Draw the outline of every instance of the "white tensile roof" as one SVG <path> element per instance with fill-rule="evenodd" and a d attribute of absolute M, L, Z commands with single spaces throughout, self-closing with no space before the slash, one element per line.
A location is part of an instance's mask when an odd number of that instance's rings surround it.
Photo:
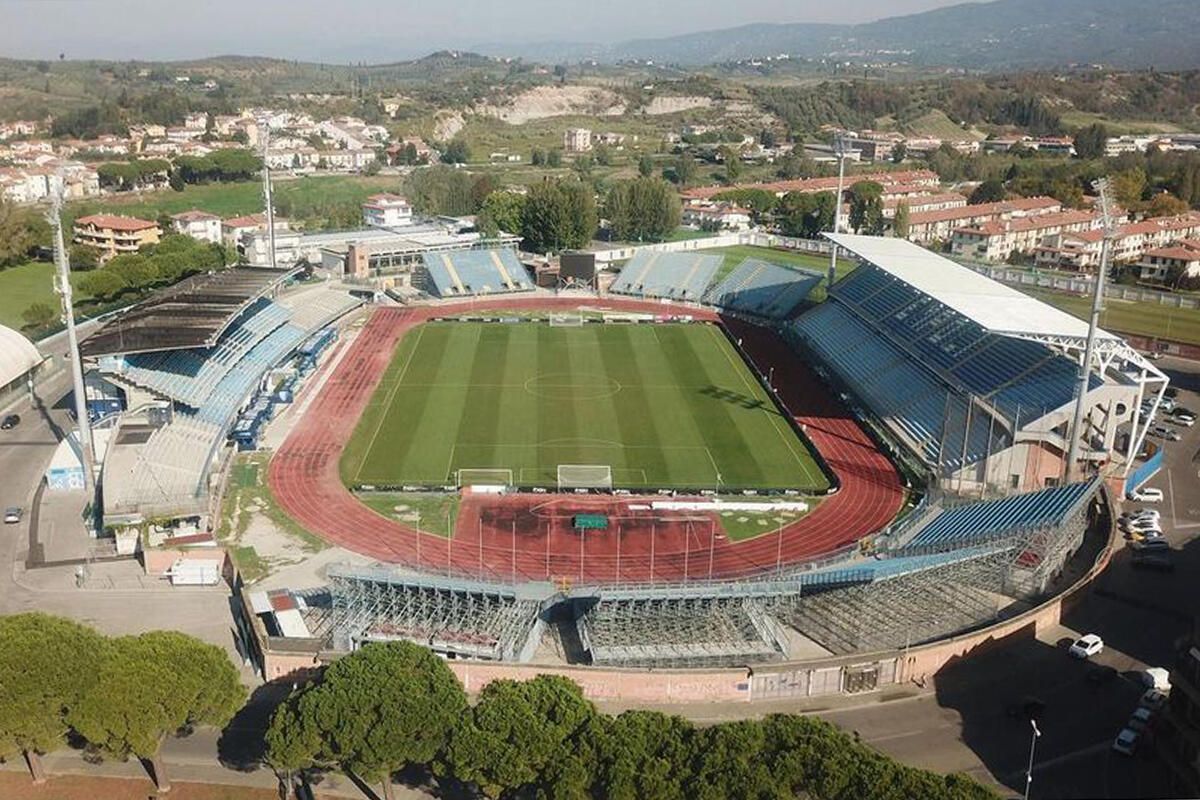
<path fill-rule="evenodd" d="M 1022 336 L 1087 338 L 1087 322 L 904 239 L 846 234 L 825 234 L 829 238 L 848 251 L 974 321 L 993 333 Z M 1114 334 L 1098 329 L 1097 338 L 1101 340 L 1119 340 Z"/>
<path fill-rule="evenodd" d="M 0 388 L 18 379 L 44 360 L 34 345 L 20 333 L 10 328 L 0 325 Z"/>

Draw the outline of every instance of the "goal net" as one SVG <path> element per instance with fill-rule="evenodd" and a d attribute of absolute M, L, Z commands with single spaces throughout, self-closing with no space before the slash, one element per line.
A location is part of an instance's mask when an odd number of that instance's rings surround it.
<path fill-rule="evenodd" d="M 557 313 L 549 315 L 549 323 L 551 327 L 581 327 L 584 323 L 584 318 L 582 313 Z"/>
<path fill-rule="evenodd" d="M 497 468 L 468 468 L 456 470 L 456 483 L 459 488 L 470 487 L 508 487 L 513 486 L 513 473 L 511 469 Z"/>
<path fill-rule="evenodd" d="M 613 486 L 612 467 L 607 465 L 558 465 L 557 471 L 558 490 L 587 489 L 612 490 Z"/>

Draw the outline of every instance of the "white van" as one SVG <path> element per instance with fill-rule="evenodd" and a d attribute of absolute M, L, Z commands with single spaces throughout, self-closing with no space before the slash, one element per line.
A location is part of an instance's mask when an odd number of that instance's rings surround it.
<path fill-rule="evenodd" d="M 1132 491 L 1127 494 L 1127 499 L 1139 502 L 1152 503 L 1160 503 L 1165 499 L 1161 489 L 1153 487 L 1142 487 Z"/>

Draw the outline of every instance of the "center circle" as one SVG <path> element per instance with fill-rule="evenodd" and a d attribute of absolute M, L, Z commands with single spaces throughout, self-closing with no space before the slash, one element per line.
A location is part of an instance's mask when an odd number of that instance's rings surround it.
<path fill-rule="evenodd" d="M 622 387 L 619 382 L 606 375 L 591 373 L 547 373 L 532 377 L 525 382 L 525 390 L 536 396 L 551 399 L 595 399 L 611 397 L 618 393 Z"/>

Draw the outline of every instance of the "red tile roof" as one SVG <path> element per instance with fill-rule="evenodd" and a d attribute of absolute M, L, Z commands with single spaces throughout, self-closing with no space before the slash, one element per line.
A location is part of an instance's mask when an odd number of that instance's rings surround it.
<path fill-rule="evenodd" d="M 97 214 L 76 218 L 75 225 L 92 226 L 98 228 L 119 231 L 137 231 L 146 230 L 157 227 L 156 222 L 131 217 L 105 214 Z"/>
<path fill-rule="evenodd" d="M 245 216 L 231 218 L 223 220 L 223 226 L 232 228 L 253 227 L 262 226 L 267 224 L 267 220 L 265 214 L 254 214 Z"/>
<path fill-rule="evenodd" d="M 219 216 L 197 209 L 191 210 L 171 215 L 171 219 L 184 222 L 214 220 L 220 220 Z"/>

